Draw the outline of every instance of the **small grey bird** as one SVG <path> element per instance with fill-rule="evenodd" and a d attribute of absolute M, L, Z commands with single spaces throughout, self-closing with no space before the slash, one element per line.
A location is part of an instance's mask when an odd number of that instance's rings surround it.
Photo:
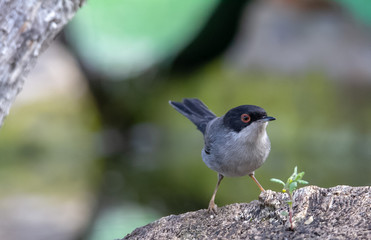
<path fill-rule="evenodd" d="M 215 213 L 217 212 L 217 206 L 215 203 L 215 197 L 219 186 L 224 176 L 231 177 L 236 177 L 249 175 L 259 187 L 261 191 L 265 191 L 254 176 L 254 171 L 264 163 L 270 152 L 270 142 L 266 132 L 268 122 L 276 119 L 273 117 L 269 117 L 264 109 L 260 107 L 252 105 L 243 105 L 230 109 L 224 116 L 218 117 L 208 109 L 204 103 L 198 99 L 185 98 L 182 102 L 177 102 L 169 101 L 170 105 L 194 123 L 204 136 L 204 147 L 202 150 L 202 159 L 207 166 L 218 173 L 218 181 L 211 199 L 209 203 L 208 210 Z"/>

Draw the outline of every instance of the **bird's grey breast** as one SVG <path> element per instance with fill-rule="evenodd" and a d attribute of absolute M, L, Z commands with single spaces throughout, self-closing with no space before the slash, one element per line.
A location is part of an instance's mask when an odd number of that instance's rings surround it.
<path fill-rule="evenodd" d="M 205 146 L 202 152 L 202 158 L 206 165 L 213 170 L 218 172 L 225 176 L 243 176 L 251 173 L 262 165 L 269 154 L 270 148 L 270 142 L 265 130 L 266 126 L 266 123 L 254 123 L 239 132 L 231 131 L 223 126 L 221 118 L 217 118 L 210 122 L 206 129 L 205 136 Z"/>

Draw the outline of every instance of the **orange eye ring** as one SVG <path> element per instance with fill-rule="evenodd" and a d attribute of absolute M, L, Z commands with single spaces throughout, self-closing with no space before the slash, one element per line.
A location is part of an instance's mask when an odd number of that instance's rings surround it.
<path fill-rule="evenodd" d="M 251 118 L 249 114 L 244 113 L 244 114 L 241 115 L 241 121 L 245 123 L 247 123 L 251 121 Z"/>

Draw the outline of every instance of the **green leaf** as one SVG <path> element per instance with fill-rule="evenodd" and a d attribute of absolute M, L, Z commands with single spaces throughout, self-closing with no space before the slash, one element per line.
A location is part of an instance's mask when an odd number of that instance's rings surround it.
<path fill-rule="evenodd" d="M 302 172 L 298 173 L 296 177 L 295 176 L 295 181 L 300 179 L 304 176 L 305 172 Z"/>
<path fill-rule="evenodd" d="M 300 184 L 308 184 L 310 183 L 304 180 L 299 179 L 299 180 L 296 181 Z"/>
<path fill-rule="evenodd" d="M 274 178 L 271 178 L 270 181 L 281 184 L 284 186 L 285 186 L 285 184 L 282 180 Z"/>
<path fill-rule="evenodd" d="M 294 181 L 295 178 L 296 180 L 297 172 L 297 166 L 295 166 L 294 171 L 290 177 L 288 178 L 287 183 L 290 183 Z"/>
<path fill-rule="evenodd" d="M 289 192 L 293 193 L 292 192 L 297 188 L 297 182 L 292 182 L 291 184 L 290 182 L 289 188 Z"/>

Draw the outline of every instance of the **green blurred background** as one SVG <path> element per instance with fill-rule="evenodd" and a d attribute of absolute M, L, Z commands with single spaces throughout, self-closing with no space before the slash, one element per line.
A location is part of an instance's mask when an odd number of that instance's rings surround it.
<path fill-rule="evenodd" d="M 278 186 L 268 180 L 272 177 L 286 179 L 295 166 L 306 173 L 304 178 L 314 185 L 325 187 L 340 185 L 371 185 L 371 34 L 371 3 L 365 1 L 337 0 L 296 1 L 284 0 L 259 1 L 137 0 L 89 0 L 54 44 L 46 51 L 27 80 L 0 132 L 0 221 L 0 239 L 120 239 L 134 229 L 163 216 L 206 208 L 217 180 L 217 174 L 205 166 L 200 155 L 203 144 L 202 134 L 186 119 L 169 106 L 168 100 L 180 101 L 184 97 L 197 97 L 206 103 L 215 114 L 222 115 L 230 108 L 244 104 L 260 105 L 278 120 L 269 124 L 268 131 L 272 145 L 272 151 L 265 164 L 256 171 L 256 176 L 266 189 L 281 190 Z M 249 177 L 224 179 L 216 198 L 216 203 L 220 206 L 237 202 L 248 202 L 258 198 L 259 190 Z"/>

